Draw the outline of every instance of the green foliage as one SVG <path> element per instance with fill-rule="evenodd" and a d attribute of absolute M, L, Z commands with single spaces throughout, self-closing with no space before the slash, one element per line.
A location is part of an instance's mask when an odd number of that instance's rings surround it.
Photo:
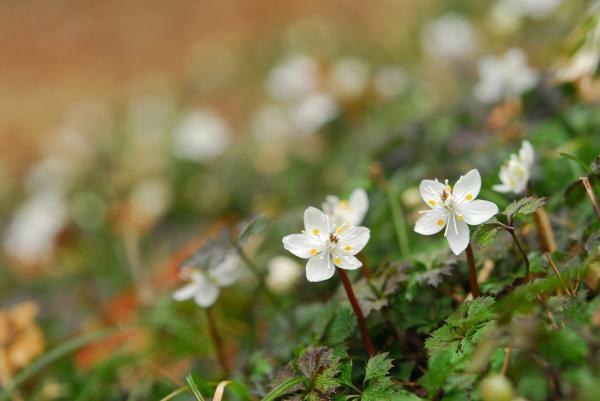
<path fill-rule="evenodd" d="M 502 213 L 510 218 L 516 215 L 525 215 L 533 213 L 538 209 L 544 206 L 546 202 L 545 198 L 541 198 L 530 196 L 513 201 Z"/>

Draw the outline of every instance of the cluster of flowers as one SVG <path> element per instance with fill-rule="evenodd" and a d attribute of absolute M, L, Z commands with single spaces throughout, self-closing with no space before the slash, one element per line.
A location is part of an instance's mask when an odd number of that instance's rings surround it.
<path fill-rule="evenodd" d="M 357 256 L 364 248 L 370 239 L 370 229 L 360 226 L 368 210 L 369 200 L 365 190 L 360 188 L 353 191 L 348 200 L 342 200 L 335 196 L 328 196 L 320 209 L 309 206 L 304 213 L 304 229 L 301 233 L 286 235 L 282 241 L 285 249 L 299 258 L 306 259 L 306 279 L 311 282 L 323 281 L 332 277 L 338 268 L 352 271 L 363 265 Z M 465 251 L 470 241 L 469 225 L 480 225 L 495 216 L 500 209 L 493 202 L 477 199 L 482 183 L 479 171 L 474 169 L 459 178 L 454 187 L 446 181 L 424 179 L 419 186 L 420 194 L 428 209 L 421 211 L 422 216 L 415 222 L 414 231 L 423 235 L 434 235 L 444 230 L 444 235 L 452 252 L 457 255 Z M 175 300 L 195 299 L 199 306 L 207 307 L 215 303 L 220 287 L 232 285 L 237 277 L 236 268 L 239 258 L 235 255 L 229 255 L 221 262 L 205 270 L 187 266 L 182 271 L 181 278 L 192 282 L 173 294 Z M 499 192 L 522 193 L 526 189 L 534 159 L 533 146 L 524 140 L 518 154 L 511 154 L 509 160 L 501 167 L 499 175 L 501 183 L 492 187 Z"/>

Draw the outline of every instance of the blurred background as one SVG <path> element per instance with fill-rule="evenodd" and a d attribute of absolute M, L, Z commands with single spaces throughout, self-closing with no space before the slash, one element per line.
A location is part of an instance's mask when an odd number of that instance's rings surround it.
<path fill-rule="evenodd" d="M 254 259 L 273 292 L 286 292 L 304 280 L 303 266 L 286 256 L 280 244 L 281 235 L 298 231 L 304 206 L 319 206 L 326 194 L 348 195 L 358 185 L 374 191 L 370 223 L 380 241 L 372 244 L 373 265 L 399 257 L 384 191 L 378 191 L 380 180 L 387 180 L 405 211 L 409 227 L 415 220 L 418 199 L 414 188 L 421 176 L 455 176 L 475 166 L 495 178 L 499 164 L 521 139 L 577 152 L 583 158 L 595 158 L 593 139 L 572 141 L 568 138 L 597 134 L 599 88 L 596 79 L 600 38 L 597 2 L 580 0 L 534 0 L 454 1 L 450 0 L 314 1 L 189 0 L 24 1 L 0 1 L 0 225 L 2 244 L 0 275 L 0 386 L 5 385 L 45 351 L 66 340 L 107 327 L 122 327 L 123 331 L 96 347 L 86 347 L 24 383 L 25 399 L 121 399 L 143 382 L 146 395 L 167 394 L 170 383 L 193 368 L 209 377 L 214 374 L 210 342 L 202 340 L 203 316 L 194 305 L 173 303 L 169 294 L 180 285 L 178 267 L 212 236 L 255 215 L 268 216 L 270 228 L 244 242 L 244 251 Z M 237 339 L 228 344 L 230 358 L 247 367 L 261 360 L 254 351 L 274 329 L 259 319 L 274 314 L 270 308 L 256 312 L 255 322 L 246 319 L 260 278 L 245 271 L 240 290 L 226 293 L 218 309 L 224 336 Z M 326 294 L 332 283 L 286 296 L 285 305 L 309 304 Z M 293 350 L 281 337 L 271 357 L 283 359 Z M 560 114 L 535 137 L 529 128 Z M 271 273 L 285 264 L 296 281 Z M 563 184 L 541 183 L 539 189 L 549 191 Z M 578 175 L 576 168 L 567 167 L 569 177 Z"/>

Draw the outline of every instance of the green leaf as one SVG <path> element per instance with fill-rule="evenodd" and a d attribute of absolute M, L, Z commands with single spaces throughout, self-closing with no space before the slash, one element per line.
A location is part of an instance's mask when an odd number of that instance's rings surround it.
<path fill-rule="evenodd" d="M 520 199 L 513 201 L 502 213 L 508 217 L 518 214 L 526 215 L 535 212 L 539 208 L 544 206 L 546 202 L 546 198 L 525 197 Z"/>
<path fill-rule="evenodd" d="M 304 378 L 290 378 L 281 383 L 274 388 L 264 397 L 263 397 L 261 401 L 274 401 L 281 396 L 287 393 L 289 389 L 290 389 L 303 382 Z"/>
<path fill-rule="evenodd" d="M 340 380 L 341 383 L 346 386 L 351 387 L 353 386 L 352 379 L 352 372 L 353 364 L 351 359 L 350 361 L 341 365 L 341 369 Z"/>
<path fill-rule="evenodd" d="M 484 224 L 477 227 L 473 235 L 473 238 L 476 243 L 480 245 L 485 245 L 490 244 L 494 240 L 499 229 L 499 227 L 495 225 L 491 224 Z"/>
<path fill-rule="evenodd" d="M 388 358 L 388 353 L 381 353 L 370 358 L 367 364 L 365 374 L 364 382 L 381 378 L 387 376 L 389 372 L 393 365 L 392 360 Z"/>
<path fill-rule="evenodd" d="M 592 169 L 584 162 L 579 158 L 577 156 L 565 153 L 559 152 L 560 156 L 563 158 L 573 161 L 577 163 L 583 168 L 586 173 L 592 173 Z"/>

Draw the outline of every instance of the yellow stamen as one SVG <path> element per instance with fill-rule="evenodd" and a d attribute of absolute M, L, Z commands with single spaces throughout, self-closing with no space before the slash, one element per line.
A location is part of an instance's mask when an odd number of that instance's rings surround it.
<path fill-rule="evenodd" d="M 463 220 L 463 216 L 459 215 L 458 214 L 457 219 L 458 221 L 462 221 Z"/>
<path fill-rule="evenodd" d="M 334 262 L 336 265 L 341 263 L 341 259 L 340 258 L 336 258 L 335 257 Z"/>
<path fill-rule="evenodd" d="M 348 245 L 344 247 L 344 250 L 349 251 L 351 250 L 351 246 Z"/>
<path fill-rule="evenodd" d="M 428 202 L 431 206 L 435 206 L 436 205 L 436 201 L 434 200 L 429 200 Z"/>
<path fill-rule="evenodd" d="M 313 256 L 317 254 L 317 249 L 314 249 L 314 248 L 310 250 L 311 255 L 313 255 Z"/>
<path fill-rule="evenodd" d="M 437 224 L 441 226 L 442 225 L 444 224 L 444 221 L 441 219 L 440 218 L 437 222 Z"/>
<path fill-rule="evenodd" d="M 319 230 L 315 228 L 315 229 L 312 230 L 312 232 L 314 235 L 318 235 L 320 232 Z"/>
<path fill-rule="evenodd" d="M 466 197 L 467 201 L 468 199 L 469 201 L 473 199 L 473 195 L 472 194 L 468 194 Z"/>
<path fill-rule="evenodd" d="M 448 184 L 446 186 L 446 192 L 451 193 L 452 191 L 452 186 Z"/>

